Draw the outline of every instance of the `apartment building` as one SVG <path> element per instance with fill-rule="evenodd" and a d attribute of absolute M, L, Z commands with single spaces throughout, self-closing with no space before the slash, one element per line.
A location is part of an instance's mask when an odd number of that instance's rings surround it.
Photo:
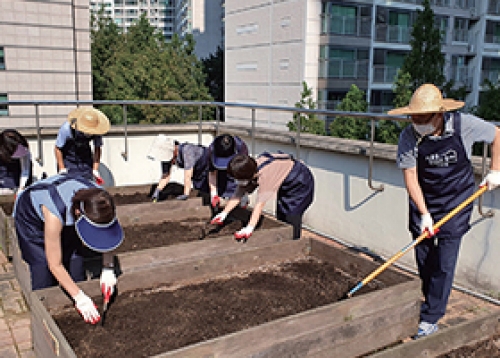
<path fill-rule="evenodd" d="M 352 0 L 348 1 L 292 0 L 275 1 L 254 0 L 244 2 L 226 1 L 226 72 L 225 85 L 226 101 L 291 106 L 299 100 L 303 80 L 313 89 L 320 108 L 334 109 L 353 83 L 365 91 L 370 105 L 370 111 L 383 112 L 392 107 L 392 85 L 396 74 L 410 48 L 411 30 L 417 15 L 417 9 L 422 9 L 422 0 Z M 494 83 L 498 82 L 500 71 L 500 0 L 431 0 L 431 6 L 435 14 L 435 23 L 443 33 L 443 51 L 446 62 L 444 70 L 447 78 L 454 81 L 457 87 L 466 86 L 468 93 L 466 100 L 468 108 L 477 105 L 480 100 L 483 80 L 487 78 Z M 281 126 L 290 120 L 290 116 L 279 118 L 271 112 L 257 118 L 271 126 Z M 243 123 L 248 122 L 249 111 L 228 111 L 226 120 Z"/>
<path fill-rule="evenodd" d="M 187 34 L 193 34 L 196 43 L 195 52 L 198 58 L 205 58 L 216 51 L 218 46 L 223 46 L 223 37 L 224 27 L 223 18 L 224 0 L 90 0 L 90 10 L 96 12 L 103 6 L 106 15 L 110 17 L 125 31 L 144 13 L 152 25 L 162 32 L 166 40 L 170 40 L 175 33 L 182 37 Z"/>
<path fill-rule="evenodd" d="M 88 0 L 60 0 L 56 1 L 42 0 L 37 1 L 21 0 L 0 0 L 0 127 L 36 127 L 35 116 L 37 109 L 32 106 L 8 106 L 1 103 L 9 100 L 92 100 L 90 40 Z M 59 126 L 66 118 L 69 108 L 63 106 L 59 107 L 39 107 L 38 112 L 41 123 L 45 126 Z"/>

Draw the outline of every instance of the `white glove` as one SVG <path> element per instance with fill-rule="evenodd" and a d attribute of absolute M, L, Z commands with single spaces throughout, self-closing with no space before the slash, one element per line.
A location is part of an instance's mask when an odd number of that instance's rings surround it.
<path fill-rule="evenodd" d="M 104 297 L 108 299 L 111 297 L 114 292 L 115 287 L 117 283 L 117 279 L 113 269 L 109 268 L 103 268 L 101 274 L 100 279 L 100 283 L 101 291 Z"/>
<path fill-rule="evenodd" d="M 87 323 L 95 324 L 100 321 L 100 316 L 96 306 L 92 300 L 81 290 L 73 298 L 75 302 L 75 306 L 78 311 Z"/>
<path fill-rule="evenodd" d="M 210 224 L 213 224 L 222 225 L 228 214 L 223 211 L 224 212 L 222 212 L 218 214 L 211 220 Z"/>
<path fill-rule="evenodd" d="M 59 170 L 58 173 L 58 174 L 63 175 L 63 174 L 67 174 L 68 172 L 67 168 L 63 168 Z"/>
<path fill-rule="evenodd" d="M 218 195 L 217 190 L 213 191 L 211 191 L 210 195 L 211 201 L 211 205 L 214 209 L 215 208 L 220 205 L 220 197 Z"/>
<path fill-rule="evenodd" d="M 240 241 L 241 240 L 245 241 L 252 235 L 254 228 L 253 226 L 249 225 L 246 226 L 246 227 L 240 230 L 234 234 L 236 240 Z"/>
<path fill-rule="evenodd" d="M 426 213 L 426 214 L 421 215 L 420 229 L 422 235 L 425 231 L 429 232 L 430 236 L 432 236 L 434 235 L 434 231 L 433 227 L 434 223 L 432 217 L 430 213 Z"/>
<path fill-rule="evenodd" d="M 489 172 L 484 178 L 480 185 L 481 186 L 487 185 L 488 190 L 490 191 L 500 186 L 500 171 L 494 170 L 490 170 Z"/>

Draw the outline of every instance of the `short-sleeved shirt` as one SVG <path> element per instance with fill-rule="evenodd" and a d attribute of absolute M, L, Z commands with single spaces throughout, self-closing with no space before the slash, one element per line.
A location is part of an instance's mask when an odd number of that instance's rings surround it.
<path fill-rule="evenodd" d="M 65 122 L 59 129 L 55 144 L 57 148 L 63 148 L 67 141 L 67 140 L 72 138 L 73 137 L 72 132 L 72 130 L 69 122 Z M 102 136 L 96 136 L 93 136 L 93 142 L 94 148 L 101 147 L 102 147 L 103 143 L 102 140 Z"/>
<path fill-rule="evenodd" d="M 44 206 L 62 222 L 63 226 L 69 226 L 74 224 L 74 218 L 71 211 L 72 201 L 73 196 L 78 190 L 95 187 L 96 186 L 89 181 L 87 185 L 80 181 L 73 179 L 69 179 L 60 184 L 56 187 L 66 207 L 65 218 L 62 217 L 50 195 L 49 190 L 28 190 L 20 195 L 30 195 L 32 204 L 38 217 L 44 222 L 44 218 L 42 210 L 42 205 Z M 61 175 L 57 175 L 38 181 L 30 186 L 35 189 L 38 185 L 46 183 L 51 183 L 61 178 Z M 13 216 L 15 217 L 17 207 L 14 208 Z"/>
<path fill-rule="evenodd" d="M 263 203 L 275 198 L 282 184 L 292 169 L 294 165 L 293 159 L 288 159 L 286 160 L 275 160 L 269 164 L 260 169 L 258 173 L 258 185 L 257 203 Z M 258 166 L 270 159 L 263 156 L 256 159 L 257 165 Z M 241 198 L 245 191 L 240 188 L 239 187 L 234 196 Z M 289 154 L 272 154 L 272 156 L 277 158 L 282 157 L 289 157 Z"/>
<path fill-rule="evenodd" d="M 188 170 L 194 168 L 197 162 L 203 156 L 204 152 L 204 148 L 198 145 L 187 143 L 186 142 L 183 146 L 182 156 L 183 154 L 183 169 Z M 171 167 L 171 161 L 165 162 L 165 161 L 161 163 L 162 167 L 162 173 L 167 175 L 170 171 Z"/>
<path fill-rule="evenodd" d="M 481 142 L 492 143 L 496 134 L 495 125 L 471 114 L 460 113 L 461 127 L 461 138 L 468 158 L 470 158 L 472 153 L 472 145 L 476 142 Z M 399 139 L 397 157 L 397 164 L 400 169 L 406 169 L 416 167 L 417 163 L 418 147 L 419 140 L 414 130 L 412 125 L 408 125 L 402 132 Z M 429 140 L 439 141 L 450 136 L 454 133 L 452 112 L 444 113 L 444 129 L 441 136 L 429 136 Z"/>

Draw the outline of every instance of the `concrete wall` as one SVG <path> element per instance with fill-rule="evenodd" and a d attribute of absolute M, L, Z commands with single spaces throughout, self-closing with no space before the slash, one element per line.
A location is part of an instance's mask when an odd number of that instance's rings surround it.
<path fill-rule="evenodd" d="M 300 141 L 301 146 L 300 157 L 311 169 L 314 175 L 316 188 L 314 202 L 305 215 L 304 224 L 318 231 L 359 248 L 366 248 L 386 258 L 393 256 L 411 241 L 407 227 L 407 196 L 401 172 L 395 165 L 395 145 L 376 145 L 373 169 L 373 186 L 384 185 L 384 191 L 377 192 L 368 187 L 369 153 L 369 143 L 334 138 L 303 135 Z M 200 136 L 198 125 L 191 125 L 129 127 L 127 140 L 129 153 L 127 161 L 121 154 L 125 149 L 124 128 L 114 127 L 105 138 L 101 171 L 108 184 L 125 185 L 152 183 L 158 180 L 160 173 L 160 164 L 145 158 L 152 139 L 160 132 L 180 140 L 197 143 Z M 487 219 L 482 219 L 475 208 L 472 220 L 472 229 L 464 238 L 455 281 L 463 286 L 485 293 L 499 294 L 500 290 L 500 273 L 497 262 L 500 251 L 500 241 L 496 232 L 500 229 L 500 215 Z M 257 129 L 254 135 L 255 139 L 253 146 L 250 129 L 222 124 L 219 131 L 240 135 L 247 143 L 251 152 L 257 153 L 280 150 L 297 155 L 297 148 L 294 142 L 294 133 Z M 55 130 L 43 130 L 44 166 L 34 164 L 37 175 L 45 170 L 49 174 L 55 174 L 55 161 L 53 157 Z M 500 190 L 484 194 L 484 211 L 492 207 L 497 213 L 500 208 Z M 201 144 L 209 145 L 215 133 L 213 124 L 204 123 Z M 414 269 L 413 252 L 409 252 L 397 262 Z M 38 157 L 37 144 L 32 132 L 29 136 L 33 156 Z M 480 180 L 480 158 L 474 158 L 478 183 Z M 182 182 L 182 170 L 177 170 L 172 179 Z M 268 203 L 266 210 L 274 212 L 274 203 Z"/>

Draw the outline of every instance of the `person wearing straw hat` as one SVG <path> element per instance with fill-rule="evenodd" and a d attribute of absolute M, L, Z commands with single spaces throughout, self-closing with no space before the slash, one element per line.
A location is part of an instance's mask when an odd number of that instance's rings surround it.
<path fill-rule="evenodd" d="M 184 170 L 184 193 L 176 197 L 177 200 L 184 200 L 188 199 L 192 187 L 208 195 L 208 178 L 207 180 L 209 160 L 208 148 L 204 146 L 187 143 L 180 144 L 178 141 L 160 134 L 153 143 L 147 157 L 153 160 L 160 160 L 162 168 L 162 176 L 157 186 L 152 195 L 152 200 L 156 202 L 160 199 L 161 192 L 169 182 L 173 165 L 175 165 Z"/>
<path fill-rule="evenodd" d="M 33 291 L 59 284 L 74 301 L 76 308 L 86 322 L 96 324 L 101 318 L 94 303 L 75 283 L 85 279 L 83 260 L 85 250 L 101 253 L 103 266 L 100 277 L 101 291 L 108 297 L 114 293 L 117 280 L 114 270 L 114 257 L 112 251 L 123 242 L 123 231 L 116 217 L 115 206 L 111 195 L 91 181 L 71 174 L 53 176 L 36 182 L 25 189 L 17 198 L 13 213 L 18 242 L 24 260 L 29 266 L 31 274 L 31 283 Z"/>
<path fill-rule="evenodd" d="M 20 192 L 33 181 L 32 172 L 32 165 L 31 156 L 28 143 L 24 136 L 14 129 L 5 129 L 0 134 L 0 194 L 11 194 Z"/>
<path fill-rule="evenodd" d="M 216 137 L 209 146 L 210 160 L 208 180 L 210 189 L 211 205 L 215 210 L 221 203 L 221 198 L 227 199 L 232 197 L 238 187 L 235 180 L 227 175 L 227 170 L 228 164 L 233 157 L 238 154 L 243 154 L 248 155 L 248 149 L 246 144 L 240 137 L 227 134 L 223 134 Z M 246 207 L 248 203 L 248 195 L 242 196 L 241 206 Z"/>
<path fill-rule="evenodd" d="M 387 113 L 391 115 L 410 115 L 412 125 L 405 128 L 400 135 L 397 156 L 398 167 L 402 169 L 406 188 L 409 195 L 409 229 L 414 239 L 426 232 L 431 239 L 424 240 L 415 247 L 415 255 L 424 297 L 420 311 L 420 321 L 415 339 L 438 331 L 438 321 L 445 313 L 449 295 L 451 291 L 455 269 L 462 237 L 470 229 L 471 204 L 444 224 L 436 234 L 433 230 L 434 224 L 473 194 L 475 184 L 473 168 L 471 161 L 472 146 L 476 142 L 492 143 L 492 156 L 489 173 L 485 177 L 480 185 L 487 185 L 490 191 L 500 185 L 500 131 L 495 125 L 473 115 L 456 111 L 464 106 L 464 102 L 451 99 L 443 98 L 440 90 L 432 84 L 422 84 L 413 94 L 408 106 L 394 109 Z"/>
<path fill-rule="evenodd" d="M 80 107 L 71 111 L 68 116 L 67 120 L 60 128 L 56 139 L 55 148 L 55 155 L 59 174 L 70 173 L 95 181 L 101 185 L 103 181 L 98 171 L 101 157 L 102 135 L 106 134 L 110 128 L 110 122 L 104 113 L 92 107 Z M 90 144 L 92 140 L 94 149 L 93 154 Z"/>

